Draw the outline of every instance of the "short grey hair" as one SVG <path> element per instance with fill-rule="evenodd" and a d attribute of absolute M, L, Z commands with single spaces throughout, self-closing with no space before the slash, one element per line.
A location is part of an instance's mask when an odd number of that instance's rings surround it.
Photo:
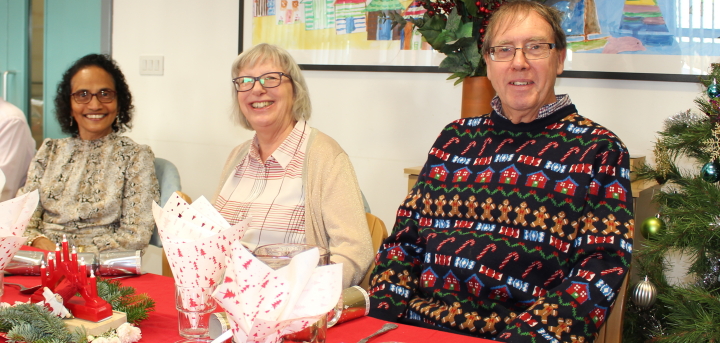
<path fill-rule="evenodd" d="M 308 88 L 301 70 L 299 66 L 291 55 L 284 49 L 275 45 L 265 43 L 261 43 L 246 51 L 238 55 L 232 65 L 231 72 L 231 78 L 237 77 L 240 70 L 246 68 L 251 68 L 257 65 L 267 62 L 275 64 L 282 69 L 281 71 L 289 75 L 292 81 L 293 91 L 293 100 L 292 113 L 295 120 L 309 120 L 311 115 L 312 109 Z M 237 98 L 237 91 L 231 82 L 231 87 L 233 103 L 232 119 L 246 129 L 253 130 L 250 124 L 241 110 Z"/>
<path fill-rule="evenodd" d="M 561 26 L 562 18 L 562 13 L 554 7 L 547 6 L 535 1 L 525 0 L 507 2 L 501 5 L 499 9 L 493 14 L 486 29 L 486 34 L 482 46 L 481 54 L 485 57 L 489 55 L 491 45 L 494 39 L 499 33 L 497 32 L 502 25 L 506 23 L 510 26 L 520 20 L 525 20 L 531 12 L 535 12 L 547 22 L 551 27 L 553 34 L 555 49 L 559 51 L 563 51 L 567 48 L 566 36 Z"/>

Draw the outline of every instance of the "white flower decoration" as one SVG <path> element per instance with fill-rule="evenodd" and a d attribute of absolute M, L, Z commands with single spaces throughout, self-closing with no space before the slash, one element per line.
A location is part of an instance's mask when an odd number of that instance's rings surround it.
<path fill-rule="evenodd" d="M 142 337 L 140 328 L 136 327 L 129 323 L 124 323 L 117 328 L 116 331 L 121 343 L 133 343 L 139 341 Z"/>

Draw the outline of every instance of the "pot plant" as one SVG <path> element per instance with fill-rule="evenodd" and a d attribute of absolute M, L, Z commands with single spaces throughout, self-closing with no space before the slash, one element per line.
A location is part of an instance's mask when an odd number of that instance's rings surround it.
<path fill-rule="evenodd" d="M 441 62 L 440 67 L 446 69 L 452 73 L 448 79 L 456 79 L 455 84 L 459 84 L 468 77 L 481 76 L 486 76 L 486 66 L 480 51 L 489 19 L 493 12 L 502 5 L 505 0 L 415 0 L 415 4 L 423 7 L 426 11 L 421 18 L 404 17 L 401 13 L 392 12 L 388 13 L 394 25 L 406 26 L 409 22 L 434 49 L 446 55 L 445 59 Z"/>

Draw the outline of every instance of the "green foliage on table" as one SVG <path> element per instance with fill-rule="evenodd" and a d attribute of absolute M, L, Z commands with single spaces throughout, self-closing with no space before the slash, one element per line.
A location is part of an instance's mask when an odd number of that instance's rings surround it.
<path fill-rule="evenodd" d="M 10 307 L 0 308 L 0 332 L 5 332 L 10 340 L 34 343 L 45 343 L 86 342 L 86 335 L 83 329 L 78 328 L 73 333 L 67 329 L 62 319 L 54 315 L 44 307 L 39 306 L 35 304 L 26 303 Z"/>
<path fill-rule="evenodd" d="M 62 319 L 54 315 L 44 307 L 29 303 L 25 303 L 10 307 L 0 308 L 0 332 L 7 333 L 8 338 L 15 341 L 22 341 L 30 343 L 63 343 L 68 342 L 87 343 L 87 334 L 83 328 L 77 328 L 70 333 Z M 119 280 L 102 279 L 98 278 L 97 283 L 98 295 L 110 304 L 114 310 L 126 313 L 128 322 L 135 324 L 147 318 L 150 311 L 154 310 L 155 302 L 146 294 L 137 294 L 134 288 L 121 286 Z"/>
<path fill-rule="evenodd" d="M 147 319 L 149 311 L 154 310 L 155 304 L 154 300 L 150 298 L 147 294 L 135 294 L 135 289 L 131 287 L 122 287 L 119 280 L 99 279 L 97 287 L 99 296 L 110 304 L 114 310 L 126 313 L 127 321 L 133 324 L 136 324 L 141 321 Z"/>
<path fill-rule="evenodd" d="M 659 207 L 659 213 L 666 228 L 634 248 L 633 261 L 639 268 L 636 274 L 647 277 L 657 287 L 657 302 L 648 309 L 640 309 L 631 302 L 625 315 L 623 342 L 720 342 L 720 238 L 720 182 L 710 182 L 701 175 L 701 167 L 705 164 L 717 162 L 720 157 L 720 97 L 708 97 L 704 95 L 694 101 L 701 113 L 694 113 L 690 110 L 676 114 L 667 119 L 655 145 L 655 166 L 645 165 L 638 172 L 638 179 L 655 180 L 664 186 L 654 194 L 653 200 Z M 670 285 L 666 274 L 670 268 L 667 257 L 670 251 L 680 251 L 691 260 L 688 272 L 696 279 L 692 285 Z M 720 79 L 720 64 L 713 65 L 711 75 L 702 78 L 701 82 L 706 88 L 715 78 Z M 688 162 L 693 162 L 695 169 L 687 170 Z"/>

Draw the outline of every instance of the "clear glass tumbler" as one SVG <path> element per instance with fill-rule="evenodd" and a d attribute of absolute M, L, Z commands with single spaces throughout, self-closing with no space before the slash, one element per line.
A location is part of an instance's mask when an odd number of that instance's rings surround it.
<path fill-rule="evenodd" d="M 2 270 L 0 270 L 0 302 L 2 302 L 2 300 L 4 293 L 4 271 Z"/>
<path fill-rule="evenodd" d="M 318 248 L 320 256 L 318 266 L 321 266 L 330 264 L 330 254 L 327 249 L 307 244 L 279 243 L 260 246 L 255 249 L 253 253 L 257 258 L 270 267 L 274 269 L 278 269 L 287 265 L 295 255 L 314 248 Z M 326 338 L 327 328 L 327 317 L 323 316 L 322 318 L 305 329 L 295 333 L 287 335 L 282 338 L 284 343 L 324 343 Z"/>
<path fill-rule="evenodd" d="M 201 287 L 192 285 L 188 286 L 176 285 L 175 290 L 176 308 L 178 311 L 178 320 L 179 334 L 187 339 L 178 341 L 175 343 L 198 342 L 212 342 L 209 338 L 209 319 L 211 314 L 216 308 L 216 303 L 212 295 L 216 287 Z"/>

